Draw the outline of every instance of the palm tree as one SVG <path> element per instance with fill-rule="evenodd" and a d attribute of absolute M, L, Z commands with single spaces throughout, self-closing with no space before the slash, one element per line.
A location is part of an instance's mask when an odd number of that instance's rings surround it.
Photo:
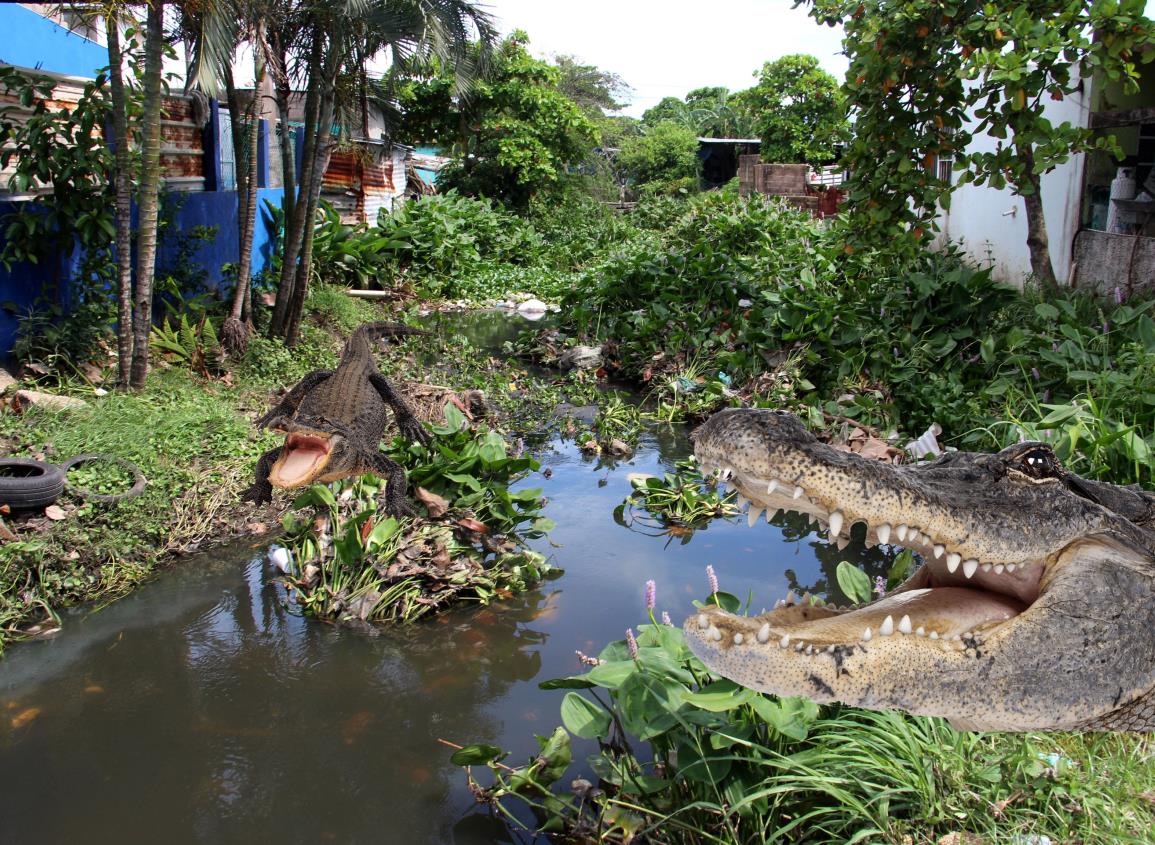
<path fill-rule="evenodd" d="M 123 389 L 129 386 L 133 351 L 132 262 L 131 235 L 132 167 L 128 127 L 128 108 L 123 76 L 123 53 L 120 40 L 120 10 L 117 3 L 110 3 L 104 10 L 109 57 L 113 131 L 115 147 L 115 189 L 116 253 L 118 284 L 118 340 L 119 384 Z"/>
<path fill-rule="evenodd" d="M 142 116 L 141 171 L 138 201 L 139 215 L 137 243 L 136 287 L 134 293 L 132 328 L 132 357 L 128 385 L 134 389 L 143 388 L 148 369 L 154 275 L 157 244 L 158 216 L 158 196 L 161 173 L 160 161 L 162 96 L 162 61 L 165 41 L 164 22 L 164 0 L 152 0 L 147 9 L 142 81 L 143 97 Z"/>
<path fill-rule="evenodd" d="M 459 86 L 463 91 L 476 70 L 467 60 L 474 39 L 483 46 L 483 56 L 496 40 L 497 33 L 488 15 L 466 0 L 345 0 L 328 4 L 310 4 L 302 9 L 309 23 L 297 30 L 303 34 L 297 56 L 305 56 L 306 88 L 304 157 L 299 190 L 293 200 L 286 194 L 286 212 L 293 225 L 286 227 L 281 279 L 269 333 L 283 338 L 289 347 L 296 344 L 311 271 L 313 226 L 323 177 L 331 153 L 333 124 L 340 114 L 346 121 L 357 105 L 339 97 L 338 92 L 354 92 L 363 73 L 365 58 L 389 50 L 394 60 L 404 61 L 420 54 L 438 55 L 444 63 L 457 69 Z"/>

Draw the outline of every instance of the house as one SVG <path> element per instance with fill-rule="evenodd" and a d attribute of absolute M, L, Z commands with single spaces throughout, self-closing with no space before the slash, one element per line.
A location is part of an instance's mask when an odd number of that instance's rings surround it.
<path fill-rule="evenodd" d="M 1043 99 L 1046 117 L 1055 125 L 1065 122 L 1115 136 L 1126 157 L 1121 162 L 1104 153 L 1080 154 L 1042 177 L 1042 199 L 1053 267 L 1060 285 L 1129 294 L 1142 289 L 1155 290 L 1155 202 L 1145 207 L 1141 196 L 1145 182 L 1155 186 L 1155 64 L 1140 65 L 1140 91 L 1135 95 L 1124 95 L 1120 84 L 1097 78 L 1085 79 L 1081 90 L 1061 100 Z M 940 240 L 956 242 L 979 265 L 992 267 L 995 277 L 1021 286 L 1031 275 L 1023 200 L 1008 190 L 964 184 L 955 191 L 949 209 L 939 212 Z M 985 135 L 976 135 L 971 150 L 994 149 L 995 139 Z M 939 175 L 949 178 L 952 161 L 939 160 Z"/>

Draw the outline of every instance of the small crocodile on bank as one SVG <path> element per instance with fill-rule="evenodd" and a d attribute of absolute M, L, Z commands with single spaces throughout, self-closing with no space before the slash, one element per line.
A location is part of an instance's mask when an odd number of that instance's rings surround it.
<path fill-rule="evenodd" d="M 867 544 L 896 542 L 917 552 L 925 562 L 900 588 L 877 601 L 848 610 L 792 603 L 756 617 L 738 617 L 712 607 L 690 617 L 683 626 L 689 647 L 712 670 L 758 691 L 948 718 L 956 727 L 980 730 L 1155 730 L 1155 493 L 1084 479 L 1065 470 L 1045 443 L 1022 443 L 993 454 L 953 452 L 921 466 L 891 466 L 821 444 L 793 415 L 769 410 L 731 409 L 714 415 L 694 433 L 695 451 L 703 472 L 720 471 L 750 503 L 751 511 L 787 509 L 807 514 L 827 527 L 831 540 L 848 538 L 855 523 L 864 523 Z"/>
<path fill-rule="evenodd" d="M 371 341 L 384 336 L 425 335 L 429 332 L 385 322 L 371 322 L 360 325 L 348 338 L 336 370 L 316 370 L 305 375 L 274 408 L 255 421 L 257 426 L 286 433 L 285 444 L 265 453 L 257 462 L 255 483 L 244 492 L 243 498 L 260 504 L 271 499 L 273 487 L 289 489 L 370 473 L 386 478 L 385 509 L 392 517 L 414 513 L 405 498 L 407 481 L 404 469 L 378 449 L 387 423 L 387 407 L 392 407 L 401 435 L 412 442 L 429 443 L 430 435 L 375 364 Z"/>

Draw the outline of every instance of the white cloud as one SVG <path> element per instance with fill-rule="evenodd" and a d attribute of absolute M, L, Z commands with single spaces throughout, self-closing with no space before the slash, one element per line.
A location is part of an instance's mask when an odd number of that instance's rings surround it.
<path fill-rule="evenodd" d="M 822 26 L 807 16 L 805 8 L 793 8 L 791 0 L 714 0 L 708 3 L 679 0 L 492 0 L 481 5 L 494 16 L 503 35 L 520 28 L 529 34 L 531 54 L 543 57 L 559 54 L 573 55 L 583 62 L 620 75 L 633 89 L 633 102 L 624 112 L 635 117 L 667 96 L 683 97 L 689 90 L 705 86 L 724 86 L 735 92 L 750 87 L 763 63 L 794 53 L 810 53 L 841 82 L 848 64 L 841 54 L 841 29 Z"/>

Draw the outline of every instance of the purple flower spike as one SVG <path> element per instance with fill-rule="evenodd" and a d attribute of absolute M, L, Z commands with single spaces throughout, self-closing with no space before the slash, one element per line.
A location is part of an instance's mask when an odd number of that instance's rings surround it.
<path fill-rule="evenodd" d="M 1114 300 L 1117 305 L 1121 305 L 1124 298 L 1122 289 L 1118 286 L 1115 286 L 1113 291 L 1114 295 Z"/>
<path fill-rule="evenodd" d="M 645 606 L 647 611 L 653 611 L 656 603 L 656 583 L 653 579 L 646 581 L 645 588 Z"/>
<path fill-rule="evenodd" d="M 886 596 L 886 579 L 880 575 L 875 577 L 874 582 L 874 593 L 881 597 Z"/>
<path fill-rule="evenodd" d="M 672 620 L 668 612 L 664 611 L 662 613 L 662 624 L 672 626 Z"/>
<path fill-rule="evenodd" d="M 627 628 L 626 635 L 627 645 L 631 659 L 637 659 L 638 655 L 638 645 L 634 634 L 631 628 Z"/>
<path fill-rule="evenodd" d="M 720 591 L 718 581 L 714 569 L 711 564 L 706 566 L 706 571 L 711 595 L 718 593 Z"/>
<path fill-rule="evenodd" d="M 1031 375 L 1035 381 L 1039 381 L 1041 378 L 1040 372 L 1036 366 L 1031 369 Z"/>
<path fill-rule="evenodd" d="M 1102 322 L 1102 332 L 1104 335 L 1109 333 L 1109 325 L 1107 321 Z"/>

